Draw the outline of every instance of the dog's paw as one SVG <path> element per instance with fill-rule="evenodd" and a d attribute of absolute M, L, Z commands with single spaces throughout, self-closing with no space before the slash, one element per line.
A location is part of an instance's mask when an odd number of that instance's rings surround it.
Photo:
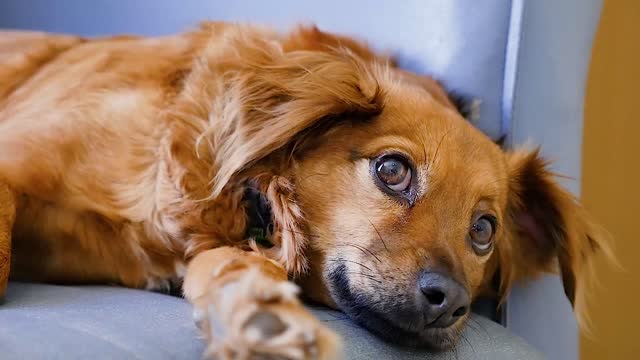
<path fill-rule="evenodd" d="M 246 358 L 287 359 L 332 359 L 336 357 L 329 357 L 326 353 L 331 352 L 331 342 L 325 340 L 333 335 L 318 323 L 311 315 L 299 313 L 291 309 L 286 305 L 282 306 L 275 304 L 257 311 L 244 323 L 242 336 L 251 348 L 251 352 L 246 354 Z"/>
<path fill-rule="evenodd" d="M 241 279 L 213 289 L 208 295 L 206 302 L 199 302 L 194 313 L 194 318 L 204 332 L 208 344 L 206 355 L 210 358 L 218 360 L 273 359 L 310 360 L 338 359 L 339 343 L 337 336 L 327 329 L 311 314 L 304 308 L 297 298 L 298 289 L 295 285 L 286 281 L 277 281 L 265 276 L 259 271 L 248 271 Z"/>

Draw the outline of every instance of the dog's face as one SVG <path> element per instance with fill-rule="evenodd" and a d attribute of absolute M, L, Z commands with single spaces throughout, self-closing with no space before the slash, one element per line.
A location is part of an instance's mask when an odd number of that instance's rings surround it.
<path fill-rule="evenodd" d="M 438 348 L 448 346 L 456 336 L 468 315 L 472 299 L 487 283 L 495 269 L 494 250 L 502 236 L 509 189 L 507 159 L 501 149 L 467 122 L 452 108 L 437 101 L 427 91 L 407 85 L 385 90 L 385 106 L 380 114 L 363 121 L 333 128 L 325 133 L 304 156 L 296 169 L 297 191 L 308 226 L 313 267 L 328 296 L 323 302 L 332 302 L 375 332 L 408 343 L 427 343 Z M 318 284 L 312 284 L 308 292 L 319 288 Z"/>
<path fill-rule="evenodd" d="M 276 246 L 284 265 L 295 271 L 306 261 L 309 269 L 300 281 L 308 297 L 337 307 L 373 331 L 391 340 L 441 349 L 453 344 L 461 330 L 474 298 L 491 288 L 492 280 L 500 274 L 500 294 L 506 293 L 513 281 L 555 269 L 558 258 L 567 296 L 571 302 L 582 300 L 576 294 L 588 254 L 600 248 L 599 239 L 577 202 L 556 183 L 536 151 L 505 152 L 463 118 L 435 82 L 357 56 L 347 51 L 326 51 L 259 52 L 243 73 L 237 98 L 244 99 L 243 114 L 235 125 L 237 135 L 222 146 L 226 148 L 216 180 L 219 190 L 237 172 L 247 177 L 266 172 L 293 183 L 291 196 L 276 195 L 275 187 L 265 186 L 276 210 L 273 218 L 283 237 Z M 302 211 L 283 211 L 289 205 Z M 291 228 L 304 229 L 302 235 Z"/>

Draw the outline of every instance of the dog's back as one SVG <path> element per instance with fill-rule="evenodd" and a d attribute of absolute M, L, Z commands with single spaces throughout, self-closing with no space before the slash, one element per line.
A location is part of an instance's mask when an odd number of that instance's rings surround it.
<path fill-rule="evenodd" d="M 183 253 L 194 247 L 186 244 L 187 234 L 200 234 L 209 247 L 216 234 L 244 240 L 244 213 L 235 194 L 217 197 L 215 206 L 224 209 L 212 225 L 208 221 L 212 203 L 190 199 L 182 192 L 183 182 L 197 182 L 195 198 L 200 200 L 208 195 L 208 166 L 196 157 L 191 145 L 208 124 L 208 112 L 214 98 L 208 89 L 223 85 L 224 79 L 199 74 L 204 52 L 235 51 L 220 34 L 227 32 L 244 41 L 276 39 L 274 32 L 249 26 L 207 23 L 199 29 L 174 36 L 151 38 L 125 36 L 96 39 L 28 32 L 0 32 L 0 140 L 0 181 L 9 184 L 20 196 L 13 236 L 13 263 L 12 278 L 45 281 L 119 283 L 134 287 L 157 287 L 176 274 L 183 265 Z M 301 32 L 283 47 L 314 49 L 318 44 L 305 38 L 322 36 L 315 30 Z M 365 57 L 367 49 L 350 43 L 358 53 Z M 189 166 L 189 176 L 183 176 Z"/>
<path fill-rule="evenodd" d="M 151 205 L 144 198 L 150 198 L 147 189 L 153 188 L 155 151 L 163 132 L 162 117 L 158 115 L 178 85 L 178 79 L 184 70 L 181 66 L 190 63 L 189 55 L 193 42 L 184 41 L 179 37 L 156 39 L 124 37 L 89 40 L 71 36 L 26 32 L 0 32 L 0 164 L 0 181 L 10 184 L 21 196 L 12 238 L 20 237 L 21 241 L 14 243 L 12 276 L 19 278 L 64 281 L 105 281 L 125 282 L 132 286 L 144 286 L 145 273 L 133 247 L 134 240 L 114 242 L 113 238 L 124 236 L 130 238 L 143 231 L 123 228 L 123 221 L 142 217 L 143 210 L 121 202 L 126 197 L 132 203 Z M 5 202 L 0 207 L 11 207 Z"/>
<path fill-rule="evenodd" d="M 41 69 L 42 65 L 48 62 L 62 52 L 80 42 L 79 38 L 68 36 L 58 36 L 41 33 L 29 32 L 0 31 L 0 85 L 0 111 L 5 105 L 9 96 L 13 93 L 26 81 Z M 16 202 L 13 192 L 5 182 L 0 179 L 0 297 L 4 294 L 9 274 L 11 257 L 11 230 L 15 218 Z"/>
<path fill-rule="evenodd" d="M 0 78 L 3 80 L 0 83 L 0 104 L 23 83 L 41 69 L 42 66 L 53 59 L 62 52 L 83 41 L 82 39 L 72 36 L 56 35 L 34 32 L 0 31 Z"/>

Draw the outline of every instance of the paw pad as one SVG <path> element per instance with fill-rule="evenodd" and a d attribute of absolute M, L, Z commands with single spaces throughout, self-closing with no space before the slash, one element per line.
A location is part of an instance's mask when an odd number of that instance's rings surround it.
<path fill-rule="evenodd" d="M 283 333 L 287 329 L 287 325 L 277 316 L 271 312 L 263 311 L 259 311 L 252 315 L 245 323 L 243 327 L 246 329 L 248 336 L 258 341 L 272 338 Z"/>

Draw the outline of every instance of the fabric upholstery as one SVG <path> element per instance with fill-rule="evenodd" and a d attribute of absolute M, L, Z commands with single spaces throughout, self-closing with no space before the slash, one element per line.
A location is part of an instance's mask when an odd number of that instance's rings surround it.
<path fill-rule="evenodd" d="M 204 346 L 198 338 L 196 327 L 192 322 L 190 305 L 183 299 L 162 294 L 114 287 L 86 286 L 79 287 L 16 283 L 11 283 L 4 304 L 0 305 L 0 359 L 6 360 L 23 359 L 31 360 L 120 359 L 200 359 Z M 345 359 L 449 359 L 453 356 L 459 360 L 470 359 L 542 359 L 543 357 L 521 339 L 511 334 L 499 325 L 479 316 L 474 317 L 465 331 L 463 339 L 456 350 L 448 353 L 432 354 L 417 350 L 397 348 L 383 342 L 345 318 L 342 313 L 314 308 L 316 315 L 329 326 L 341 334 L 345 345 Z"/>

